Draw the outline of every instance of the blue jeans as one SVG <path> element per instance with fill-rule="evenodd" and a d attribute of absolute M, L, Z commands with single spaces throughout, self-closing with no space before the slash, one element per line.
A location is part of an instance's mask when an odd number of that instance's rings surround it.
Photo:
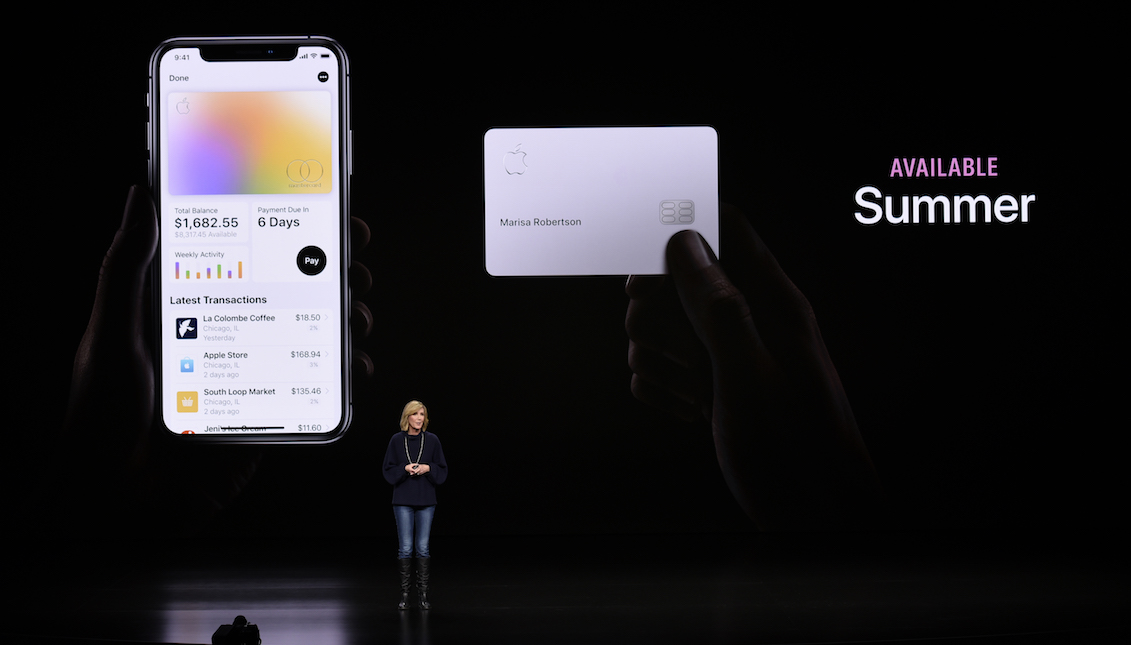
<path fill-rule="evenodd" d="M 419 507 L 398 505 L 393 505 L 396 522 L 399 542 L 398 551 L 398 559 L 407 559 L 412 557 L 414 544 L 416 557 L 421 558 L 429 557 L 429 544 L 430 530 L 435 510 L 435 505 Z"/>

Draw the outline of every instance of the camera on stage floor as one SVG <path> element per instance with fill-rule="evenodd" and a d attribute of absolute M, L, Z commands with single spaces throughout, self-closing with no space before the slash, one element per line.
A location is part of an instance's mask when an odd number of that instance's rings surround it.
<path fill-rule="evenodd" d="M 238 614 L 231 625 L 221 625 L 213 635 L 212 640 L 212 645 L 261 645 L 260 633 L 256 624 L 250 624 L 244 616 Z"/>

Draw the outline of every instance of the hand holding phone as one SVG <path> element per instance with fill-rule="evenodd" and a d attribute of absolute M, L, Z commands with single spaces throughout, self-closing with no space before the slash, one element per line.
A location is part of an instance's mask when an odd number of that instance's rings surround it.
<path fill-rule="evenodd" d="M 349 425 L 351 406 L 349 312 L 349 154 L 348 65 L 345 53 L 334 40 L 315 37 L 174 39 L 161 44 L 152 56 L 150 90 L 151 184 L 161 226 L 155 273 L 157 406 L 164 429 L 192 440 L 252 442 L 326 442 L 338 439 Z"/>
<path fill-rule="evenodd" d="M 155 367 L 145 324 L 148 296 L 143 287 L 158 242 L 157 221 L 152 200 L 143 188 L 135 186 L 130 191 L 121 225 L 104 259 L 91 318 L 76 354 L 64 427 L 66 439 L 56 467 L 66 475 L 53 478 L 52 483 L 66 490 L 70 506 L 58 509 L 61 524 L 97 526 L 99 530 L 137 536 L 137 531 L 167 528 L 185 533 L 201 529 L 212 514 L 232 500 L 252 477 L 262 454 L 252 446 L 220 451 L 172 450 L 152 436 L 156 392 L 154 388 Z M 363 303 L 354 304 L 353 328 L 359 337 L 367 334 L 373 318 Z M 355 262 L 351 267 L 351 281 L 362 293 L 371 281 L 367 268 Z M 362 249 L 370 236 L 363 221 L 352 217 L 354 251 Z M 372 361 L 363 353 L 356 353 L 352 362 L 355 379 L 372 374 Z M 151 509 L 139 515 L 138 508 Z"/>

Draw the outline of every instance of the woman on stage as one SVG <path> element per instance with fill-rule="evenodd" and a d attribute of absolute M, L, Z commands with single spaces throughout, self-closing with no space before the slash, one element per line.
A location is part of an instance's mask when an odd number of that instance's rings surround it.
<path fill-rule="evenodd" d="M 440 442 L 434 434 L 426 432 L 429 420 L 427 410 L 423 404 L 414 400 L 405 405 L 401 416 L 400 431 L 392 437 L 387 450 L 383 469 L 385 478 L 393 487 L 392 502 L 399 540 L 398 561 L 400 566 L 401 596 L 398 608 L 404 610 L 408 608 L 414 548 L 417 561 L 417 587 L 421 609 L 431 609 L 427 598 L 430 560 L 429 537 L 436 504 L 435 488 L 447 479 L 447 465 Z"/>

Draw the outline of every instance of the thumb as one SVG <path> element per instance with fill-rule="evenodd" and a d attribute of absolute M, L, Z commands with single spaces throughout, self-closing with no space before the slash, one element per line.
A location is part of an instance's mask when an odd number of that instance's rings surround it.
<path fill-rule="evenodd" d="M 690 229 L 674 234 L 669 241 L 666 252 L 668 267 L 685 312 L 700 339 L 710 354 L 716 369 L 725 369 L 731 357 L 749 356 L 749 351 L 760 351 L 762 343 L 752 318 L 749 304 L 743 294 L 730 280 L 702 236 Z"/>
<path fill-rule="evenodd" d="M 114 238 L 101 267 L 92 321 L 101 313 L 140 311 L 146 272 L 155 252 L 157 241 L 157 226 L 155 210 L 152 200 L 145 189 L 135 185 L 130 189 L 121 225 Z"/>
<path fill-rule="evenodd" d="M 116 419 L 123 426 L 146 427 L 152 413 L 153 375 L 145 344 L 143 293 L 147 268 L 154 255 L 157 242 L 157 221 L 152 201 L 145 189 L 135 186 L 130 190 L 122 222 L 102 263 L 93 309 L 84 335 L 76 352 L 66 426 L 73 429 L 97 424 L 102 421 L 93 411 L 103 409 L 107 400 L 124 401 L 122 418 Z"/>

